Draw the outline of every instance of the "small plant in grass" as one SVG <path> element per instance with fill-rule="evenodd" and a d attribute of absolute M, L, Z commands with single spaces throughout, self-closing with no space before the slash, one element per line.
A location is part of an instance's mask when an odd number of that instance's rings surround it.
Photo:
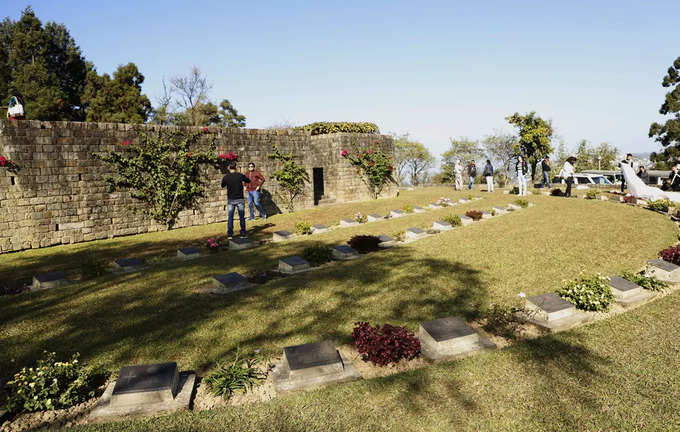
<path fill-rule="evenodd" d="M 564 192 L 560 189 L 559 188 L 555 188 L 551 190 L 550 195 L 553 196 L 561 197 L 564 196 Z"/>
<path fill-rule="evenodd" d="M 661 200 L 656 200 L 652 202 L 648 205 L 648 208 L 652 210 L 661 212 L 666 213 L 672 205 L 672 202 L 669 200 L 663 199 Z M 625 196 L 624 199 L 625 201 Z"/>
<path fill-rule="evenodd" d="M 106 262 L 97 258 L 97 257 L 93 252 L 89 252 L 83 259 L 80 264 L 80 274 L 83 279 L 90 279 L 98 277 L 103 275 L 107 273 L 108 266 Z"/>
<path fill-rule="evenodd" d="M 420 342 L 416 336 L 404 327 L 394 326 L 387 324 L 380 326 L 373 327 L 367 322 L 356 322 L 352 333 L 352 337 L 356 348 L 364 361 L 369 361 L 378 366 L 385 366 L 391 363 L 397 364 L 402 359 L 410 360 L 419 356 L 421 348 Z"/>
<path fill-rule="evenodd" d="M 354 221 L 355 221 L 359 223 L 365 223 L 368 221 L 367 216 L 359 212 L 354 215 Z"/>
<path fill-rule="evenodd" d="M 231 361 L 218 364 L 216 368 L 204 379 L 212 395 L 221 397 L 227 401 L 236 392 L 244 393 L 262 382 L 266 377 L 267 373 L 263 371 L 260 366 L 264 361 L 261 357 L 257 356 L 248 358 L 241 358 L 237 351 L 235 358 Z"/>
<path fill-rule="evenodd" d="M 448 215 L 442 219 L 443 221 L 447 222 L 452 226 L 459 226 L 462 224 L 461 219 L 459 215 L 455 215 L 451 214 L 453 215 Z"/>
<path fill-rule="evenodd" d="M 529 201 L 526 199 L 521 198 L 516 200 L 515 199 L 514 203 L 523 208 L 527 208 L 529 204 Z"/>
<path fill-rule="evenodd" d="M 635 198 L 634 196 L 630 194 L 626 194 L 623 198 L 624 203 L 631 204 L 635 203 Z"/>
<path fill-rule="evenodd" d="M 495 209 L 491 209 L 490 212 L 490 213 L 492 216 L 496 216 L 496 211 Z"/>
<path fill-rule="evenodd" d="M 662 291 L 668 288 L 668 284 L 652 276 L 647 276 L 630 272 L 624 272 L 622 275 L 623 278 L 629 281 L 634 283 L 643 288 L 652 291 Z"/>
<path fill-rule="evenodd" d="M 356 235 L 351 238 L 347 243 L 360 254 L 363 254 L 371 252 L 380 250 L 379 243 L 380 245 L 380 240 L 378 237 L 370 235 Z"/>
<path fill-rule="evenodd" d="M 468 194 L 467 197 L 467 199 L 471 201 L 474 198 L 472 194 Z"/>
<path fill-rule="evenodd" d="M 475 221 L 478 221 L 482 219 L 483 214 L 481 211 L 475 210 L 470 210 L 465 213 L 465 215 L 471 218 Z"/>
<path fill-rule="evenodd" d="M 208 248 L 211 252 L 216 252 L 220 250 L 221 246 L 221 241 L 219 237 L 215 237 L 213 238 L 209 238 L 206 243 L 206 244 Z"/>
<path fill-rule="evenodd" d="M 596 312 L 603 312 L 608 310 L 614 298 L 611 288 L 606 277 L 599 276 L 581 277 L 577 279 L 566 282 L 563 288 L 556 291 L 561 297 L 574 304 L 578 309 Z"/>
<path fill-rule="evenodd" d="M 324 245 L 316 245 L 305 248 L 300 255 L 313 266 L 318 266 L 331 261 L 333 257 L 332 248 Z"/>
<path fill-rule="evenodd" d="M 300 221 L 296 223 L 295 229 L 297 234 L 302 235 L 307 235 L 312 234 L 312 229 L 311 224 L 307 223 L 309 222 Z"/>
<path fill-rule="evenodd" d="M 587 191 L 585 195 L 586 199 L 590 199 L 591 200 L 597 199 L 599 195 L 599 193 L 595 190 L 593 190 L 591 189 Z"/>
<path fill-rule="evenodd" d="M 407 205 L 403 207 L 404 212 L 409 213 L 413 213 L 414 211 L 413 206 L 409 205 Z"/>
<path fill-rule="evenodd" d="M 7 407 L 9 411 L 14 413 L 29 412 L 67 408 L 82 402 L 95 396 L 96 382 L 97 375 L 86 365 L 79 362 L 79 353 L 74 354 L 70 360 L 65 362 L 56 361 L 56 353 L 44 352 L 43 358 L 38 360 L 36 366 L 28 368 L 24 367 L 6 384 L 7 396 Z"/>
<path fill-rule="evenodd" d="M 659 256 L 664 260 L 673 264 L 680 265 L 680 245 L 676 245 L 662 250 L 659 252 Z"/>
<path fill-rule="evenodd" d="M 525 309 L 523 304 L 512 305 L 492 303 L 489 307 L 482 311 L 482 316 L 485 320 L 483 328 L 490 333 L 510 339 L 514 339 L 520 332 L 520 327 L 525 321 L 525 317 L 530 317 L 536 313 Z M 520 297 L 525 298 L 524 294 L 520 292 Z"/>

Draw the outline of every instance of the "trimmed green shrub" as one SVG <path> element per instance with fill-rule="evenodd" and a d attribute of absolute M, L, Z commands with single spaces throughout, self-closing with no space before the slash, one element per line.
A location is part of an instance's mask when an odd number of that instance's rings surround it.
<path fill-rule="evenodd" d="M 354 215 L 354 221 L 358 222 L 359 223 L 365 223 L 369 220 L 368 219 L 367 215 L 363 215 L 363 214 L 359 212 Z"/>
<path fill-rule="evenodd" d="M 442 219 L 443 221 L 447 222 L 453 226 L 459 226 L 462 224 L 460 216 L 451 214 L 452 215 L 448 215 Z"/>
<path fill-rule="evenodd" d="M 660 200 L 656 200 L 650 203 L 648 207 L 650 209 L 656 211 L 665 212 L 663 213 L 668 212 L 669 209 L 673 204 L 670 200 L 664 199 Z"/>
<path fill-rule="evenodd" d="M 523 208 L 527 208 L 529 204 L 529 201 L 526 199 L 521 198 L 516 200 L 515 199 L 514 203 Z"/>
<path fill-rule="evenodd" d="M 409 213 L 413 213 L 414 211 L 413 206 L 409 205 L 407 205 L 403 207 L 404 212 Z"/>
<path fill-rule="evenodd" d="M 630 272 L 624 272 L 622 275 L 623 278 L 638 285 L 643 288 L 652 291 L 662 291 L 668 287 L 667 283 L 656 278 L 652 276 L 647 276 Z"/>
<path fill-rule="evenodd" d="M 577 308 L 582 310 L 599 312 L 608 310 L 614 298 L 611 288 L 606 277 L 599 276 L 583 277 L 565 283 L 564 287 L 556 291 L 561 297 L 574 304 Z"/>
<path fill-rule="evenodd" d="M 300 255 L 313 266 L 318 266 L 333 260 L 332 248 L 324 245 L 316 245 L 305 248 Z"/>
<path fill-rule="evenodd" d="M 244 358 L 240 358 L 238 351 L 233 361 L 218 364 L 216 368 L 204 379 L 212 395 L 221 397 L 227 400 L 236 392 L 244 393 L 262 382 L 266 377 L 267 373 L 262 371 L 258 367 L 263 361 L 260 357 Z"/>
<path fill-rule="evenodd" d="M 480 314 L 485 320 L 483 328 L 490 333 L 510 339 L 514 339 L 520 332 L 520 327 L 526 320 L 521 316 L 532 316 L 534 313 L 526 309 L 522 306 L 513 306 L 502 304 L 497 304 L 493 303 Z"/>
<path fill-rule="evenodd" d="M 297 130 L 302 130 L 310 132 L 312 136 L 318 135 L 338 133 L 358 133 L 379 134 L 379 129 L 376 124 L 367 122 L 317 122 L 294 128 Z"/>
<path fill-rule="evenodd" d="M 22 368 L 6 385 L 8 411 L 16 413 L 58 409 L 71 407 L 95 396 L 96 385 L 94 372 L 88 366 L 79 362 L 79 353 L 74 354 L 69 362 L 56 362 L 56 352 L 44 352 L 44 357 L 37 361 L 36 367 Z"/>
<path fill-rule="evenodd" d="M 295 227 L 296 233 L 297 233 L 301 235 L 307 235 L 312 234 L 312 230 L 311 226 L 308 222 L 300 221 L 298 222 L 297 222 Z"/>
<path fill-rule="evenodd" d="M 592 199 L 590 200 L 597 199 L 599 195 L 598 191 L 590 189 L 590 190 L 587 191 L 585 195 L 586 199 Z"/>

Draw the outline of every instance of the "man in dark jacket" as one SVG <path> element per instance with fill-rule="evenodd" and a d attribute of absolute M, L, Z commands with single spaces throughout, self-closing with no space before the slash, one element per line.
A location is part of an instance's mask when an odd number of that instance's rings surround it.
<path fill-rule="evenodd" d="M 649 184 L 649 175 L 644 165 L 640 165 L 637 175 L 645 184 Z"/>
<path fill-rule="evenodd" d="M 673 191 L 680 191 L 680 175 L 678 172 L 678 165 L 673 165 L 671 168 L 671 172 L 668 177 L 670 189 Z"/>
<path fill-rule="evenodd" d="M 543 178 L 543 187 L 547 187 L 549 189 L 551 188 L 550 177 L 551 166 L 550 163 L 550 158 L 549 156 L 545 156 L 541 163 L 542 174 Z"/>
<path fill-rule="evenodd" d="M 224 176 L 222 180 L 222 188 L 227 187 L 228 221 L 228 228 L 227 233 L 229 238 L 233 238 L 233 222 L 235 209 L 238 210 L 240 225 L 240 234 L 242 238 L 246 238 L 245 206 L 244 191 L 244 183 L 250 183 L 249 179 L 241 173 L 237 171 L 237 162 L 231 162 L 229 166 L 229 173 Z"/>
<path fill-rule="evenodd" d="M 633 158 L 632 154 L 628 153 L 623 161 L 621 161 L 620 165 L 629 165 L 632 169 L 633 167 Z M 626 186 L 625 179 L 626 178 L 622 176 L 621 188 L 621 192 L 623 193 Z"/>
<path fill-rule="evenodd" d="M 468 166 L 467 171 L 468 177 L 469 175 L 468 189 L 472 190 L 473 188 L 475 178 L 477 174 L 477 172 L 476 165 L 474 160 L 472 160 Z"/>

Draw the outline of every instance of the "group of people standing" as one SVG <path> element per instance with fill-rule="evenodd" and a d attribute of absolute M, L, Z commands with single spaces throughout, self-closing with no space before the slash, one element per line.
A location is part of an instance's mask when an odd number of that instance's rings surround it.
<path fill-rule="evenodd" d="M 525 158 L 521 155 L 519 155 L 515 164 L 514 171 L 516 173 L 518 181 L 519 195 L 527 195 L 527 182 L 528 166 Z M 488 192 L 494 192 L 494 175 L 495 171 L 493 165 L 488 158 L 481 174 L 486 182 Z M 459 160 L 456 160 L 454 164 L 454 186 L 455 190 L 463 190 L 463 167 Z M 477 176 L 477 168 L 475 160 L 471 160 L 465 169 L 468 179 L 467 186 L 469 190 L 473 189 L 474 182 Z M 544 175 L 545 180 L 549 185 L 549 177 Z M 550 170 L 549 165 L 549 158 L 548 161 L 548 171 Z"/>
<path fill-rule="evenodd" d="M 261 188 L 265 181 L 265 179 L 261 172 L 257 171 L 253 162 L 248 163 L 248 172 L 244 175 L 238 171 L 238 166 L 236 162 L 231 162 L 228 167 L 229 172 L 224 176 L 221 183 L 222 187 L 227 189 L 227 205 L 228 215 L 227 234 L 230 239 L 233 237 L 233 232 L 234 212 L 238 212 L 240 227 L 240 234 L 241 238 L 246 238 L 245 201 L 244 188 L 247 194 L 249 206 L 250 214 L 249 220 L 255 220 L 254 207 L 256 207 L 262 219 L 268 218 L 262 207 L 260 198 L 261 192 Z"/>

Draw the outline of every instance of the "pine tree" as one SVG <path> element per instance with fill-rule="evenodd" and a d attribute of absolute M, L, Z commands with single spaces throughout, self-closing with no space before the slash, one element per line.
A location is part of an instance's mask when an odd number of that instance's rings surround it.
<path fill-rule="evenodd" d="M 152 110 L 149 98 L 141 93 L 141 85 L 144 81 L 144 77 L 133 62 L 119 66 L 111 78 L 107 73 L 99 77 L 95 69 L 91 69 L 88 73 L 83 96 L 83 101 L 86 106 L 86 120 L 93 122 L 130 123 L 144 123 L 148 118 Z"/>
<path fill-rule="evenodd" d="M 663 125 L 656 122 L 652 123 L 649 130 L 649 138 L 656 137 L 656 141 L 660 143 L 664 149 L 662 154 L 655 154 L 655 160 L 659 162 L 667 161 L 675 156 L 680 146 L 680 57 L 678 57 L 667 71 L 667 75 L 663 77 L 662 86 L 666 88 L 670 87 L 671 91 L 666 94 L 665 99 L 659 110 L 660 115 L 673 116 L 667 120 Z"/>

